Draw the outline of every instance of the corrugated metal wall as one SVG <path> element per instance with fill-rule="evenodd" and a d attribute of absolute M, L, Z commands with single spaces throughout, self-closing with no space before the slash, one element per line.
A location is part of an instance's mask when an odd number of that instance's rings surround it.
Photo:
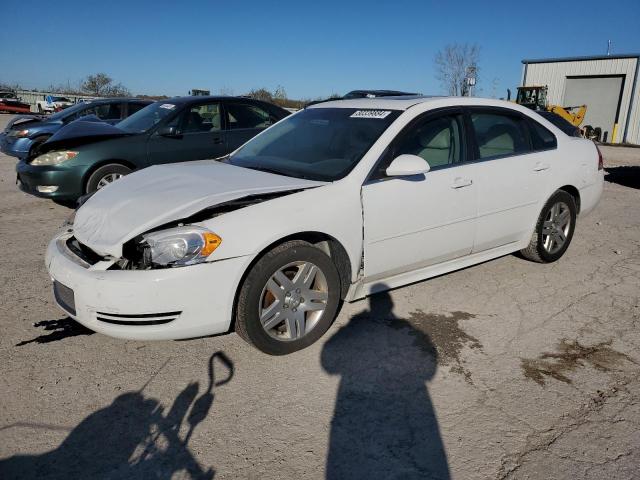
<path fill-rule="evenodd" d="M 638 78 L 635 78 L 638 58 L 612 58 L 610 59 L 584 60 L 575 61 L 540 63 L 529 63 L 524 66 L 523 79 L 525 86 L 542 85 L 549 85 L 548 98 L 549 102 L 562 105 L 565 91 L 565 80 L 567 76 L 583 76 L 616 75 L 621 74 L 626 75 L 624 84 L 619 116 L 619 127 L 616 141 L 621 142 L 626 129 L 626 142 L 640 145 L 640 85 L 636 85 L 631 115 L 627 126 L 627 118 L 634 82 L 638 84 Z"/>

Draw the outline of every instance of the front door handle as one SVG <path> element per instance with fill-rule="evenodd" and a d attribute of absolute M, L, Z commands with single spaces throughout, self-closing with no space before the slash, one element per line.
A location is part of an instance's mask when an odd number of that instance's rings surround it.
<path fill-rule="evenodd" d="M 535 165 L 533 170 L 536 172 L 546 170 L 550 168 L 550 165 L 546 163 L 541 162 L 537 162 Z"/>
<path fill-rule="evenodd" d="M 220 137 L 213 137 L 213 143 L 216 144 L 221 144 L 223 143 L 223 139 Z"/>
<path fill-rule="evenodd" d="M 458 178 L 455 178 L 453 183 L 450 187 L 454 189 L 463 188 L 469 186 L 473 184 L 473 181 L 470 179 L 460 177 L 456 177 Z"/>

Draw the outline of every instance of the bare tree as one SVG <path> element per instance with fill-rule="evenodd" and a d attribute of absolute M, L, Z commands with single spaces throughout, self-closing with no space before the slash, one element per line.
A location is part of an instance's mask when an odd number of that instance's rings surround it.
<path fill-rule="evenodd" d="M 104 73 L 98 73 L 94 75 L 88 75 L 82 84 L 82 89 L 86 92 L 93 95 L 98 96 L 104 95 L 107 89 L 112 82 L 113 81 L 111 77 Z"/>
<path fill-rule="evenodd" d="M 477 77 L 480 48 L 477 44 L 466 44 L 449 44 L 436 54 L 434 61 L 436 69 L 436 77 L 441 83 L 442 87 L 449 95 L 456 96 L 467 94 L 467 88 L 466 80 L 469 69 L 475 67 L 475 76 Z"/>
<path fill-rule="evenodd" d="M 268 90 L 264 88 L 259 88 L 261 89 L 254 89 L 249 92 L 247 96 L 251 98 L 268 102 L 272 102 L 273 100 L 273 95 Z"/>
<path fill-rule="evenodd" d="M 120 83 L 114 84 L 112 78 L 108 75 L 104 73 L 99 73 L 87 76 L 83 82 L 81 87 L 83 92 L 96 96 L 125 96 L 130 94 L 129 90 Z"/>
<path fill-rule="evenodd" d="M 281 106 L 285 106 L 288 102 L 288 100 L 286 92 L 283 86 L 279 84 L 273 93 L 273 102 L 278 105 Z"/>
<path fill-rule="evenodd" d="M 109 86 L 106 90 L 106 95 L 115 97 L 126 96 L 130 96 L 131 94 L 129 90 L 121 83 L 116 83 L 118 84 L 113 84 Z"/>

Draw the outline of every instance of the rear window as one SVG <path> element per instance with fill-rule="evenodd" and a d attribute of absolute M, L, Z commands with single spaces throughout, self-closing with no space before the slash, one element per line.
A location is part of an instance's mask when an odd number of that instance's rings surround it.
<path fill-rule="evenodd" d="M 478 112 L 470 114 L 475 133 L 479 152 L 479 158 L 483 159 L 527 153 L 530 148 L 522 120 L 518 117 L 507 114 L 489 112 L 485 113 Z"/>
<path fill-rule="evenodd" d="M 529 128 L 531 136 L 532 144 L 534 151 L 554 149 L 557 145 L 556 137 L 546 128 L 537 122 L 529 118 Z"/>

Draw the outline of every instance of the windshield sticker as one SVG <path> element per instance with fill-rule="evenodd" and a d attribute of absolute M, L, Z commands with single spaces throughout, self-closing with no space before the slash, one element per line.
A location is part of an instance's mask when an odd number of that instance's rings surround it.
<path fill-rule="evenodd" d="M 358 110 L 349 117 L 354 118 L 358 118 L 379 119 L 383 119 L 387 117 L 392 111 L 378 110 Z"/>
<path fill-rule="evenodd" d="M 173 104 L 163 104 L 158 108 L 162 108 L 171 110 L 175 108 L 175 105 Z"/>

